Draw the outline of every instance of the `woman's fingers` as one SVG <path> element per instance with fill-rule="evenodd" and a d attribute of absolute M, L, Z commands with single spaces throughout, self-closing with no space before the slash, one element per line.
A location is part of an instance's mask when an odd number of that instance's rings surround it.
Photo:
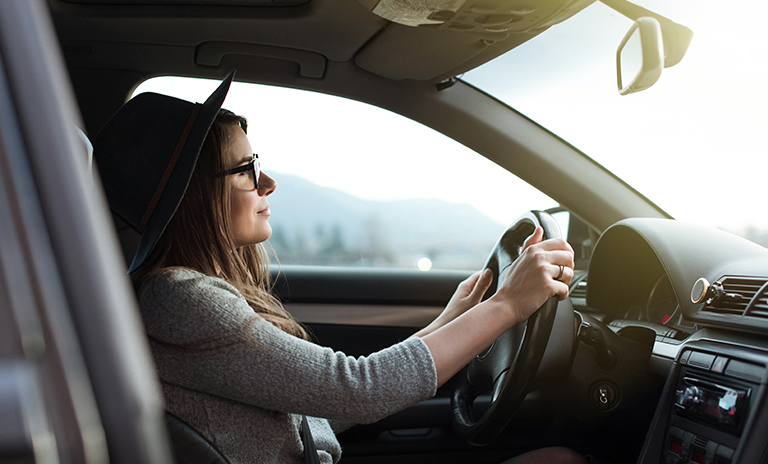
<path fill-rule="evenodd" d="M 524 250 L 535 244 L 537 244 L 541 242 L 543 238 L 543 228 L 540 226 L 538 226 L 531 235 L 527 237 L 523 245 Z"/>
<path fill-rule="evenodd" d="M 564 283 L 569 284 L 574 274 L 574 272 L 572 268 L 566 265 L 558 264 L 552 264 L 553 274 L 553 279 Z"/>
<path fill-rule="evenodd" d="M 482 297 L 488 289 L 492 281 L 492 277 L 493 275 L 491 270 L 486 268 L 478 274 L 475 285 L 470 295 L 470 299 L 479 302 Z"/>
<path fill-rule="evenodd" d="M 550 250 L 560 249 L 573 252 L 571 245 L 563 238 L 551 238 L 543 241 L 543 228 L 539 225 L 531 235 L 527 237 L 523 245 L 524 250 L 534 245 L 538 245 L 545 249 Z"/>
<path fill-rule="evenodd" d="M 573 269 L 562 265 L 554 266 L 556 275 L 552 278 L 555 285 L 554 289 L 555 293 L 554 294 L 558 296 L 561 301 L 568 297 L 570 287 L 570 283 L 573 277 L 574 273 Z"/>
<path fill-rule="evenodd" d="M 566 251 L 573 254 L 573 250 L 570 244 L 563 238 L 555 238 L 553 239 L 548 239 L 535 244 L 537 248 L 546 251 L 554 251 L 559 250 Z"/>
<path fill-rule="evenodd" d="M 477 282 L 481 275 L 481 271 L 477 271 L 469 277 L 460 283 L 458 287 L 462 290 L 462 293 L 467 294 L 471 293 L 472 289 L 475 287 Z"/>
<path fill-rule="evenodd" d="M 561 264 L 559 265 L 553 265 L 555 268 L 556 272 L 555 276 L 552 278 L 557 281 L 562 281 L 561 279 L 564 275 L 565 266 Z"/>
<path fill-rule="evenodd" d="M 531 253 L 537 253 L 536 259 L 543 263 L 551 264 L 556 266 L 561 265 L 574 269 L 574 255 L 569 251 L 564 250 L 546 251 L 539 249 L 535 251 L 531 251 Z"/>
<path fill-rule="evenodd" d="M 484 270 L 475 272 L 474 274 L 460 284 L 459 287 L 461 293 L 460 297 L 466 299 L 472 305 L 479 303 L 482 297 L 489 287 L 492 281 L 492 273 L 489 268 Z"/>
<path fill-rule="evenodd" d="M 567 298 L 570 284 L 574 275 L 574 258 L 572 252 L 563 250 L 547 251 L 537 250 L 530 253 L 535 255 L 532 259 L 533 263 L 531 266 L 540 270 L 538 271 L 545 281 L 551 282 L 550 290 L 551 292 L 549 296 L 557 295 L 561 300 Z"/>
<path fill-rule="evenodd" d="M 543 230 L 539 225 L 535 230 L 525 241 L 523 248 L 523 253 L 544 253 L 544 255 L 538 256 L 537 259 L 557 265 L 562 265 L 566 267 L 574 268 L 574 252 L 570 244 L 563 238 L 559 238 L 543 240 Z"/>
<path fill-rule="evenodd" d="M 552 296 L 556 296 L 561 300 L 567 298 L 569 291 L 569 286 L 574 274 L 574 255 L 571 246 L 563 239 L 551 239 L 542 241 L 543 233 L 542 228 L 537 228 L 534 232 L 525 242 L 523 251 L 520 256 L 511 267 L 505 281 L 497 291 L 498 297 L 508 300 L 516 309 L 517 319 L 520 323 L 525 320 Z"/>

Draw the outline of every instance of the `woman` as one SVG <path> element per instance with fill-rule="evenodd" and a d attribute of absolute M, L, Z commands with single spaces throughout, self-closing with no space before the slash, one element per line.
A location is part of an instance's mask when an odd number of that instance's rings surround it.
<path fill-rule="evenodd" d="M 127 103 L 112 117 L 95 139 L 94 154 L 112 210 L 141 233 L 141 242 L 129 270 L 137 288 L 141 310 L 169 411 L 199 431 L 233 463 L 300 462 L 305 449 L 300 432 L 302 415 L 306 415 L 321 463 L 338 462 L 341 450 L 333 432 L 348 423 L 375 421 L 434 395 L 436 390 L 509 327 L 524 321 L 553 294 L 565 299 L 573 269 L 573 252 L 564 240 L 543 241 L 540 228 L 526 241 L 526 250 L 509 271 L 509 278 L 489 300 L 479 303 L 492 278 L 489 271 L 477 273 L 461 284 L 441 316 L 410 339 L 364 358 L 354 359 L 311 343 L 306 332 L 271 293 L 267 260 L 263 243 L 271 236 L 268 197 L 276 190 L 275 182 L 260 170 L 246 135 L 246 120 L 220 108 L 232 78 L 232 72 L 202 106 L 156 94 L 141 94 Z M 563 449 L 548 449 L 521 459 L 582 463 L 576 454 Z"/>

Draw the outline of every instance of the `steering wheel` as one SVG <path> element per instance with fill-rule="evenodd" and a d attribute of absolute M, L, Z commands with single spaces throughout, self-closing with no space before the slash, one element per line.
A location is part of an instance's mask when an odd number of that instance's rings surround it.
<path fill-rule="evenodd" d="M 528 318 L 526 323 L 511 328 L 466 366 L 457 376 L 451 399 L 454 426 L 459 437 L 474 445 L 487 445 L 506 427 L 532 387 L 551 333 L 558 307 L 558 297 L 551 298 Z M 493 271 L 493 280 L 488 295 L 493 293 L 503 281 L 510 266 L 520 255 L 524 241 L 540 225 L 544 231 L 544 239 L 561 237 L 558 223 L 546 212 L 532 211 L 520 217 L 502 236 L 494 248 L 485 267 Z M 472 411 L 475 400 L 481 393 L 492 392 L 490 407 L 476 420 Z"/>

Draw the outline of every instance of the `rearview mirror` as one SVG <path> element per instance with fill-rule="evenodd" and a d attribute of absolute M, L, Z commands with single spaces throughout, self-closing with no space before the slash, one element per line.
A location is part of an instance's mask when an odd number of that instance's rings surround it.
<path fill-rule="evenodd" d="M 625 95 L 646 89 L 653 85 L 660 77 L 664 64 L 664 48 L 660 22 L 654 18 L 648 17 L 638 18 L 625 36 L 617 50 L 617 75 L 619 94 Z"/>

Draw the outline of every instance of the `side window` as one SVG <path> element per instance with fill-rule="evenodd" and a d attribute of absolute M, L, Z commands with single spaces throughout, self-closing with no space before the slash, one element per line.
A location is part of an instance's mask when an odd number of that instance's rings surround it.
<path fill-rule="evenodd" d="M 478 269 L 483 265 L 496 241 L 508 225 L 526 210 L 552 208 L 557 203 L 504 169 L 446 136 L 407 118 L 367 104 L 318 93 L 253 84 L 234 83 L 223 106 L 246 117 L 249 122 L 249 139 L 261 162 L 262 169 L 277 181 L 277 191 L 269 198 L 273 235 L 269 241 L 281 264 L 414 268 L 421 269 Z M 213 90 L 218 82 L 181 78 L 162 77 L 146 81 L 135 92 L 153 91 L 195 101 Z"/>

